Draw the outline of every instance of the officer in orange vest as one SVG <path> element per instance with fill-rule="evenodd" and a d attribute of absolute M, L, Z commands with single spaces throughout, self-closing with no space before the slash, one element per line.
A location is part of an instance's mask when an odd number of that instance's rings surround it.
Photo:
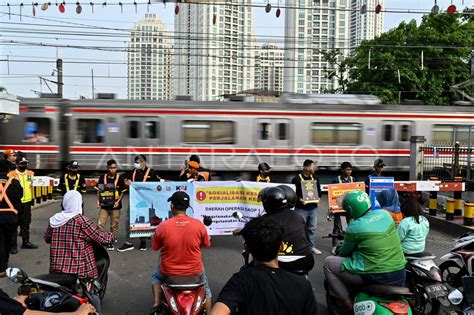
<path fill-rule="evenodd" d="M 0 170 L 0 279 L 6 276 L 5 271 L 7 267 L 12 244 L 11 240 L 13 237 L 17 228 L 18 215 L 18 210 L 21 206 L 21 200 L 23 196 L 23 189 L 19 181 L 12 177 L 8 177 L 9 168 L 4 165 Z"/>
<path fill-rule="evenodd" d="M 34 172 L 27 169 L 29 163 L 25 155 L 18 155 L 16 161 L 17 169 L 8 173 L 8 177 L 17 179 L 20 183 L 23 189 L 23 195 L 21 199 L 21 205 L 18 211 L 18 224 L 20 228 L 20 236 L 23 238 L 22 249 L 36 249 L 38 246 L 30 242 L 29 237 L 30 237 L 30 233 L 29 229 L 31 221 L 31 210 L 33 198 L 33 186 Z M 12 247 L 10 253 L 15 255 L 18 251 L 17 246 L 17 231 L 16 229 L 12 241 Z"/>

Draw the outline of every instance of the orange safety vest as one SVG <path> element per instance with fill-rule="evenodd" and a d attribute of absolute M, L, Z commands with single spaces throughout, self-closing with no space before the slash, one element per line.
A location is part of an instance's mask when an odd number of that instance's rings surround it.
<path fill-rule="evenodd" d="M 117 186 L 120 175 L 118 174 L 116 174 L 116 178 L 114 182 L 115 194 L 115 198 L 118 199 L 119 194 L 116 188 Z M 107 184 L 107 179 L 108 177 L 106 173 L 104 176 L 104 184 Z"/>
<path fill-rule="evenodd" d="M 14 178 L 13 177 L 9 177 L 9 178 L 5 184 L 4 186 L 0 181 L 0 202 L 5 201 L 7 204 L 9 208 L 0 208 L 0 212 L 5 212 L 7 211 L 14 212 L 16 215 L 18 212 L 14 207 L 9 198 L 7 194 L 7 190 L 11 183 Z"/>
<path fill-rule="evenodd" d="M 148 168 L 144 176 L 143 181 L 144 182 L 146 182 L 149 174 L 150 172 L 150 168 Z M 132 182 L 135 182 L 136 171 L 137 171 L 135 168 L 132 174 Z"/>

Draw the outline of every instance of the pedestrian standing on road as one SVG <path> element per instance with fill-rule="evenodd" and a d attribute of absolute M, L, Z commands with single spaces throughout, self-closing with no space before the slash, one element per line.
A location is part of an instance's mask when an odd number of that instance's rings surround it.
<path fill-rule="evenodd" d="M 87 190 L 86 183 L 84 177 L 78 172 L 79 168 L 79 163 L 74 160 L 68 163 L 67 169 L 67 173 L 60 178 L 60 182 L 58 186 L 57 191 L 64 195 L 71 190 L 75 190 L 81 193 L 85 193 Z"/>
<path fill-rule="evenodd" d="M 382 173 L 384 166 L 386 166 L 383 160 L 381 159 L 376 159 L 374 162 L 373 169 L 374 167 L 374 172 L 373 172 L 366 178 L 365 183 L 366 193 L 369 194 L 370 190 L 370 178 L 373 177 L 382 177 Z"/>
<path fill-rule="evenodd" d="M 343 162 L 341 165 L 341 174 L 332 180 L 332 184 L 337 184 L 352 183 L 356 180 L 351 176 L 352 172 L 352 164 L 349 162 Z M 333 214 L 333 228 L 332 235 L 340 235 L 343 231 L 341 218 L 344 217 L 346 218 L 346 224 L 348 220 L 347 219 L 346 212 L 338 212 Z M 332 237 L 332 249 L 331 254 L 335 255 L 336 251 L 336 248 L 339 243 L 338 237 Z"/>
<path fill-rule="evenodd" d="M 12 244 L 12 238 L 17 235 L 15 234 L 17 227 L 18 215 L 18 211 L 21 207 L 21 200 L 23 196 L 23 189 L 19 181 L 12 177 L 6 176 L 10 169 L 5 164 L 0 171 L 0 279 L 6 276 L 5 272 L 8 265 L 9 257 Z"/>
<path fill-rule="evenodd" d="M 314 254 L 320 255 L 322 252 L 316 248 L 316 238 L 317 216 L 318 203 L 314 202 L 308 202 L 303 199 L 303 193 L 302 184 L 307 181 L 312 181 L 316 186 L 319 199 L 321 195 L 321 189 L 319 179 L 315 175 L 315 166 L 312 160 L 306 159 L 303 164 L 303 171 L 293 178 L 292 183 L 296 186 L 297 202 L 294 210 L 304 218 L 306 225 L 306 229 L 311 247 Z"/>
<path fill-rule="evenodd" d="M 146 157 L 143 155 L 137 155 L 134 160 L 134 169 L 129 172 L 125 177 L 125 183 L 128 187 L 134 182 L 156 182 L 160 181 L 157 172 L 151 168 L 148 167 L 146 163 Z M 116 250 L 119 252 L 123 252 L 133 250 L 134 246 L 130 237 L 130 205 L 127 210 L 126 223 L 126 239 L 123 245 Z M 146 237 L 140 237 L 140 241 L 139 250 L 143 251 L 147 251 Z"/>
<path fill-rule="evenodd" d="M 118 229 L 120 221 L 120 214 L 122 206 L 122 200 L 128 188 L 125 183 L 124 178 L 117 173 L 118 169 L 117 162 L 112 159 L 107 162 L 107 173 L 99 177 L 98 183 L 96 187 L 98 191 L 97 208 L 99 209 L 98 228 L 103 232 L 110 216 L 110 231 L 114 236 L 115 240 L 118 238 Z M 109 244 L 106 250 L 114 250 L 114 244 Z"/>
<path fill-rule="evenodd" d="M 258 170 L 259 174 L 256 179 L 256 182 L 263 182 L 270 183 L 271 181 L 270 175 L 271 169 L 270 165 L 268 163 L 264 162 L 263 162 L 258 165 Z"/>
<path fill-rule="evenodd" d="M 17 155 L 15 151 L 11 149 L 8 149 L 3 151 L 4 159 L 0 161 L 0 169 L 8 169 L 7 174 L 10 170 L 11 171 L 16 169 L 16 161 Z"/>
<path fill-rule="evenodd" d="M 30 242 L 30 234 L 31 212 L 33 197 L 33 188 L 34 172 L 27 169 L 29 163 L 24 155 L 18 155 L 16 161 L 17 169 L 9 172 L 7 177 L 15 178 L 19 181 L 23 189 L 23 194 L 20 207 L 18 213 L 18 223 L 20 230 L 20 235 L 23 241 L 22 246 L 23 249 L 37 249 L 38 246 Z M 16 228 L 12 240 L 12 244 L 10 252 L 11 254 L 15 254 L 18 252 L 17 239 L 18 234 Z"/>

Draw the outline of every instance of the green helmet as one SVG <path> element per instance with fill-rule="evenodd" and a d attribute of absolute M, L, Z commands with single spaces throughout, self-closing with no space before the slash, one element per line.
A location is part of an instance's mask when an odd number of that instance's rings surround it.
<path fill-rule="evenodd" d="M 351 191 L 345 194 L 343 199 L 342 206 L 343 209 L 346 210 L 351 218 L 356 219 L 360 217 L 364 214 L 371 208 L 371 204 L 369 196 L 363 191 L 355 190 L 356 191 Z"/>

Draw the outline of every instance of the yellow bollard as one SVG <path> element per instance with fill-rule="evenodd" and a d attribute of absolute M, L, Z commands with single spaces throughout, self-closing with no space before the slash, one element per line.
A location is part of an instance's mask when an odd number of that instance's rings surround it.
<path fill-rule="evenodd" d="M 437 196 L 437 192 L 435 191 L 431 192 L 430 191 L 429 208 L 429 215 L 434 216 L 436 216 L 437 212 L 438 204 Z"/>
<path fill-rule="evenodd" d="M 467 201 L 464 205 L 464 220 L 463 224 L 467 226 L 471 226 L 473 225 L 474 211 L 474 203 L 467 203 Z"/>
<path fill-rule="evenodd" d="M 454 215 L 457 216 L 462 216 L 462 192 L 460 192 L 456 191 L 455 193 L 454 191 L 454 197 L 455 201 L 454 208 Z"/>
<path fill-rule="evenodd" d="M 447 199 L 446 208 L 446 220 L 454 220 L 454 212 L 455 206 L 454 208 L 455 201 L 453 198 L 449 198 Z"/>
<path fill-rule="evenodd" d="M 53 199 L 52 196 L 53 191 L 53 187 L 54 186 L 50 185 L 48 187 L 48 199 L 51 199 L 49 200 Z"/>
<path fill-rule="evenodd" d="M 34 192 L 35 196 L 36 203 L 41 203 L 41 186 L 36 186 L 35 188 L 34 186 L 35 194 Z"/>
<path fill-rule="evenodd" d="M 40 187 L 42 188 L 42 201 L 47 201 L 47 188 L 49 187 L 45 186 Z"/>

